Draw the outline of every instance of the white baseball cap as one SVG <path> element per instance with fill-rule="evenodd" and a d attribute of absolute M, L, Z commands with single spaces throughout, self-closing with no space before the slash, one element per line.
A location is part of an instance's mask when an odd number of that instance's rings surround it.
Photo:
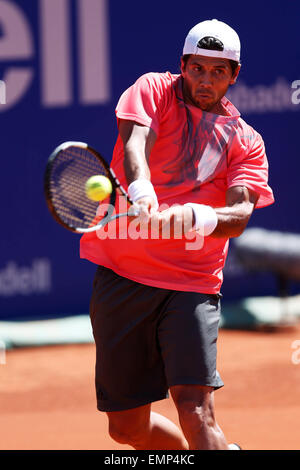
<path fill-rule="evenodd" d="M 240 42 L 239 37 L 235 31 L 229 26 L 223 22 L 214 19 L 201 22 L 193 27 L 189 32 L 185 40 L 183 51 L 183 55 L 189 54 L 226 58 L 239 62 L 240 58 Z M 210 42 L 209 38 L 214 38 L 217 45 L 213 50 L 208 48 Z"/>

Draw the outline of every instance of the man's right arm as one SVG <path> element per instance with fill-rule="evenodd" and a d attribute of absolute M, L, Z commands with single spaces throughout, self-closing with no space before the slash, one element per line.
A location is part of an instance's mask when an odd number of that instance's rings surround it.
<path fill-rule="evenodd" d="M 156 135 L 152 128 L 141 125 L 134 121 L 120 119 L 119 124 L 119 133 L 124 146 L 124 167 L 125 175 L 127 180 L 128 186 L 135 181 L 140 180 L 143 185 L 143 179 L 150 182 L 151 176 L 149 166 L 149 160 L 150 154 L 156 140 Z M 146 214 L 150 215 L 150 210 L 154 208 L 156 203 L 155 199 L 149 196 L 140 198 L 136 203 L 141 206 L 141 211 Z"/>
<path fill-rule="evenodd" d="M 124 168 L 128 186 L 135 181 L 140 181 L 141 185 L 147 184 L 151 180 L 151 175 L 149 167 L 149 157 L 156 140 L 156 135 L 152 128 L 141 125 L 134 121 L 120 119 L 119 124 L 119 131 L 124 147 Z M 154 192 L 154 198 L 150 196 L 142 197 L 136 202 L 139 206 L 141 222 L 147 224 L 151 217 L 159 227 L 159 231 L 162 232 L 164 226 L 181 226 L 185 232 L 186 227 L 191 227 L 194 219 L 192 209 L 183 205 L 170 208 L 161 212 L 157 212 L 157 200 Z M 148 188 L 145 188 L 146 192 Z"/>

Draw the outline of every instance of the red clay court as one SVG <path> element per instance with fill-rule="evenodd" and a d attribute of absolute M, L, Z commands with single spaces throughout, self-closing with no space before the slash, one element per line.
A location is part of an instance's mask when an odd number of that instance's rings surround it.
<path fill-rule="evenodd" d="M 92 344 L 68 345 L 33 347 L 8 350 L 6 354 L 6 364 L 0 365 L 0 409 L 1 417 L 0 450 L 101 450 L 130 449 L 111 440 L 107 432 L 107 420 L 105 415 L 97 411 L 94 387 L 94 363 L 95 349 L 93 343 Z M 300 355 L 292 346 L 295 341 L 300 339 L 300 326 L 270 332 L 256 331 L 243 331 L 220 329 L 218 367 L 226 386 L 215 394 L 217 419 L 229 442 L 238 442 L 245 450 L 298 450 L 300 446 L 299 424 L 300 420 Z M 177 414 L 171 399 L 154 403 L 153 409 L 164 414 L 177 422 Z"/>

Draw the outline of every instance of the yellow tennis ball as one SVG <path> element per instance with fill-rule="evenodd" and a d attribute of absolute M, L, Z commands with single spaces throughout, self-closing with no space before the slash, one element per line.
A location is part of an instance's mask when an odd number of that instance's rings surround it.
<path fill-rule="evenodd" d="M 111 193 L 113 188 L 110 179 L 103 175 L 94 175 L 87 180 L 85 186 L 86 194 L 88 198 L 94 201 L 99 201 L 103 200 L 108 197 Z"/>

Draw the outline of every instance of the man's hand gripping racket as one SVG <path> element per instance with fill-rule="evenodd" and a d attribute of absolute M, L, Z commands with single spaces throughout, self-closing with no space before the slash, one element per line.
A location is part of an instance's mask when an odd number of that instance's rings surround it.
<path fill-rule="evenodd" d="M 99 153 L 85 143 L 79 142 L 65 142 L 55 149 L 48 160 L 44 176 L 44 191 L 47 204 L 50 212 L 56 221 L 64 227 L 73 232 L 81 234 L 95 231 L 104 226 L 111 221 L 118 218 L 126 216 L 134 217 L 139 215 L 139 208 L 131 200 L 129 196 L 116 177 L 113 171 Z M 86 183 L 94 175 L 101 175 L 107 177 L 111 183 L 112 189 L 110 194 L 105 200 L 106 211 L 99 211 L 99 207 L 103 201 L 95 201 L 89 198 L 86 191 Z M 116 202 L 116 198 L 118 194 L 125 197 L 129 205 L 128 211 L 122 213 L 114 214 L 114 210 Z"/>

